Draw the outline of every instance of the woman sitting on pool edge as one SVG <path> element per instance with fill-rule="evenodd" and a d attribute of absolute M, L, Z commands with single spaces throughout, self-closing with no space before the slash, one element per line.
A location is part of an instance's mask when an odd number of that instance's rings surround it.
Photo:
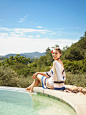
<path fill-rule="evenodd" d="M 64 67 L 62 62 L 60 58 L 62 54 L 60 48 L 56 47 L 56 49 L 55 47 L 53 51 L 52 49 L 52 55 L 54 60 L 52 69 L 48 72 L 37 72 L 32 76 L 34 80 L 32 84 L 28 87 L 25 89 L 28 91 L 33 92 L 33 87 L 39 86 L 37 85 L 40 83 L 42 83 L 42 87 L 46 89 L 50 89 L 61 90 L 65 90 L 64 82 L 66 79 Z"/>

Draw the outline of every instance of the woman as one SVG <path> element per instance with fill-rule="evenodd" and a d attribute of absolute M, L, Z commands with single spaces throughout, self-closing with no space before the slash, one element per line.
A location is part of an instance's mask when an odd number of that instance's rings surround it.
<path fill-rule="evenodd" d="M 65 73 L 64 67 L 62 62 L 60 58 L 62 54 L 60 48 L 57 47 L 53 49 L 55 50 L 52 51 L 52 55 L 54 60 L 53 64 L 53 68 L 48 72 L 36 72 L 33 76 L 34 80 L 32 84 L 28 87 L 27 86 L 26 90 L 32 92 L 33 91 L 33 87 L 39 86 L 37 85 L 40 83 L 42 83 L 42 87 L 46 89 L 46 88 L 58 90 L 65 90 L 64 82 L 66 78 Z"/>

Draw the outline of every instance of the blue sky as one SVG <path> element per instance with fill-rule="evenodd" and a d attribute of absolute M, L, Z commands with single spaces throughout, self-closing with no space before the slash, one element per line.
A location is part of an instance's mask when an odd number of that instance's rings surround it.
<path fill-rule="evenodd" d="M 39 52 L 45 52 L 47 48 L 48 47 L 52 48 L 51 47 L 56 45 L 57 44 L 59 45 L 61 49 L 66 46 L 71 46 L 71 44 L 76 42 L 81 38 L 79 37 L 83 36 L 86 30 L 86 0 L 0 0 L 0 55 L 5 55 L 11 53 L 26 53 L 38 51 Z"/>

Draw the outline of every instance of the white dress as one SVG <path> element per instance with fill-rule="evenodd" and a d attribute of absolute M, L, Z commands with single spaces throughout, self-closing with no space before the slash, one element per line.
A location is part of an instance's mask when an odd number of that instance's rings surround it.
<path fill-rule="evenodd" d="M 53 68 L 49 72 L 46 72 L 46 73 L 49 76 L 49 78 L 47 78 L 43 76 L 43 81 L 42 82 L 44 82 L 42 83 L 43 88 L 49 88 L 49 85 L 50 85 L 50 87 L 54 87 L 54 89 L 61 90 L 61 89 L 64 89 L 66 87 L 64 86 L 64 82 L 66 80 L 65 71 L 64 68 L 62 66 L 58 61 L 54 61 L 55 64 L 53 64 Z M 53 68 L 55 68 L 55 71 L 53 70 Z M 57 80 L 55 80 L 55 77 L 58 77 L 56 78 Z M 46 83 L 46 79 L 47 79 L 47 83 Z M 47 85 L 47 84 L 49 84 Z M 54 67 L 55 66 L 55 67 Z M 55 75 L 56 75 L 56 76 Z M 44 85 L 44 86 L 43 86 Z"/>

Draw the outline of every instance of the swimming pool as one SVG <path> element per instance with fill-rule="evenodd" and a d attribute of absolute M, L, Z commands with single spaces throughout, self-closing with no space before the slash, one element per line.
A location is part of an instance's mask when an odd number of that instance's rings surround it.
<path fill-rule="evenodd" d="M 59 101 L 52 98 L 47 97 L 42 95 L 34 94 L 32 96 L 27 92 L 23 89 L 19 88 L 5 88 L 1 87 L 0 90 L 0 115 L 54 115 L 52 114 L 57 115 L 76 115 L 76 113 L 69 107 L 65 104 Z"/>

